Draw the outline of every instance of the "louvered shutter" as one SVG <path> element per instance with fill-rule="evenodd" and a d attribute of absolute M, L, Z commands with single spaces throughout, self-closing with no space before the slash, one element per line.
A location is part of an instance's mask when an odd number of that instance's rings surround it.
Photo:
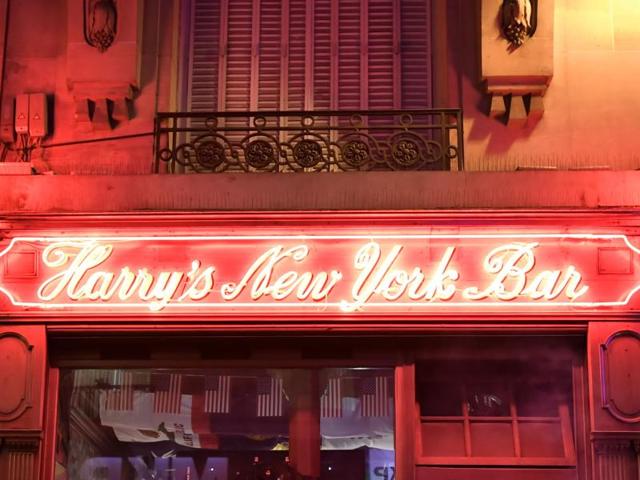
<path fill-rule="evenodd" d="M 305 46 L 306 0 L 289 0 L 289 24 L 288 43 L 289 47 L 288 58 L 288 92 L 286 108 L 289 110 L 304 110 L 305 84 Z"/>
<path fill-rule="evenodd" d="M 431 105 L 430 22 L 430 0 L 194 0 L 192 20 L 188 109 L 194 111 L 226 111 L 330 109 L 345 110 L 407 108 L 426 108 Z M 235 125 L 246 125 L 246 121 L 230 120 Z"/>
<path fill-rule="evenodd" d="M 356 110 L 361 108 L 361 44 L 361 0 L 340 0 L 339 7 L 338 50 L 338 109 Z"/>
<path fill-rule="evenodd" d="M 218 0 L 195 0 L 191 14 L 191 21 L 192 25 L 189 57 L 190 61 L 187 103 L 189 111 L 215 111 L 218 107 L 218 89 L 217 85 L 218 71 L 220 24 L 220 6 Z"/>
<path fill-rule="evenodd" d="M 331 81 L 331 0 L 316 0 L 314 3 L 314 32 L 314 52 L 313 99 L 313 108 L 316 110 L 327 110 L 331 109 L 331 89 L 330 85 Z"/>
<path fill-rule="evenodd" d="M 258 55 L 259 59 L 258 97 L 257 106 L 258 110 L 279 110 L 281 97 L 280 89 L 281 73 L 281 38 L 282 16 L 282 0 L 260 0 L 260 35 Z"/>
<path fill-rule="evenodd" d="M 401 7 L 401 21 L 402 97 L 401 108 L 414 109 L 427 108 L 431 106 L 431 56 L 430 27 L 430 16 L 431 8 L 430 3 L 423 0 L 402 0 Z"/>
<path fill-rule="evenodd" d="M 228 7 L 228 38 L 226 68 L 226 87 L 224 109 L 228 110 L 245 111 L 249 110 L 249 94 L 251 63 L 252 17 L 252 10 L 253 4 L 252 0 L 229 0 Z"/>
<path fill-rule="evenodd" d="M 369 0 L 368 9 L 368 109 L 394 109 L 394 44 L 393 40 L 394 18 L 394 0 Z"/>

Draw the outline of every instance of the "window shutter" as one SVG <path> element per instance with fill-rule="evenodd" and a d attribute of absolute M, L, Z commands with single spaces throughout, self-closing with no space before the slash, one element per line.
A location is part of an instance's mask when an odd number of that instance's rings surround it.
<path fill-rule="evenodd" d="M 356 110 L 361 108 L 360 96 L 361 88 L 361 30 L 361 0 L 340 0 L 339 5 L 338 57 L 338 109 Z"/>
<path fill-rule="evenodd" d="M 250 107 L 249 97 L 250 91 L 250 78 L 251 67 L 253 0 L 228 0 L 228 48 L 226 72 L 225 110 L 236 111 L 248 111 Z"/>
<path fill-rule="evenodd" d="M 430 16 L 431 6 L 429 1 L 421 0 L 401 0 L 401 22 L 402 98 L 401 107 L 409 109 L 427 108 L 431 106 L 431 65 Z"/>
<path fill-rule="evenodd" d="M 394 109 L 394 46 L 393 41 L 394 13 L 394 0 L 370 0 L 368 8 L 368 57 L 369 63 L 368 74 L 368 109 Z"/>
<path fill-rule="evenodd" d="M 315 110 L 327 110 L 331 109 L 330 97 L 331 91 L 331 0 L 316 0 L 314 3 L 314 72 L 313 105 Z"/>
<path fill-rule="evenodd" d="M 289 0 L 289 51 L 288 74 L 288 87 L 287 110 L 304 110 L 305 82 L 305 46 L 306 0 Z"/>
<path fill-rule="evenodd" d="M 428 108 L 431 104 L 430 0 L 193 0 L 187 109 L 194 111 L 302 110 L 309 108 L 316 110 L 342 110 L 416 108 Z M 230 120 L 233 125 L 246 125 L 246 120 Z"/>
<path fill-rule="evenodd" d="M 281 0 L 260 0 L 260 40 L 258 53 L 259 57 L 258 110 L 278 110 L 280 106 L 281 56 L 281 27 L 282 21 Z"/>
<path fill-rule="evenodd" d="M 196 0 L 193 7 L 192 16 L 192 25 L 190 47 L 190 68 L 189 87 L 187 101 L 189 111 L 216 111 L 218 106 L 217 89 L 219 47 L 220 9 L 218 0 Z"/>

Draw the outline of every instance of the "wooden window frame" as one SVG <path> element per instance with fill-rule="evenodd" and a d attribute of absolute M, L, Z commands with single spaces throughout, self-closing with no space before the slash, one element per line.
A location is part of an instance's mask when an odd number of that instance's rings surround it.
<path fill-rule="evenodd" d="M 565 473 L 575 472 L 569 478 L 585 478 L 587 470 L 588 454 L 585 447 L 588 416 L 585 407 L 584 377 L 585 371 L 583 356 L 572 348 L 567 347 L 567 351 L 563 353 L 563 360 L 567 362 L 571 369 L 571 384 L 569 404 L 563 405 L 556 417 L 532 417 L 518 416 L 510 398 L 510 410 L 508 416 L 494 417 L 471 416 L 463 405 L 462 416 L 422 416 L 416 394 L 417 388 L 414 392 L 415 401 L 414 405 L 413 420 L 415 436 L 414 453 L 416 466 L 429 469 L 452 470 L 459 468 L 466 470 L 471 467 L 482 469 L 494 467 L 502 469 L 512 468 L 517 469 L 538 469 L 543 479 L 550 468 Z M 470 451 L 469 424 L 477 420 L 484 421 L 512 422 L 512 431 L 515 438 L 517 427 L 520 423 L 530 421 L 551 422 L 560 423 L 564 457 L 523 457 L 514 437 L 514 452 L 520 456 L 506 457 L 472 457 Z M 464 432 L 465 456 L 428 456 L 423 454 L 422 424 L 424 420 L 464 422 Z M 442 350 L 434 354 L 428 351 L 430 346 L 421 352 L 417 352 L 415 358 L 416 364 L 422 361 L 447 358 L 452 359 L 451 355 Z M 498 356 L 502 359 L 508 359 L 510 350 L 513 358 L 523 360 L 526 356 L 518 354 L 514 348 L 504 347 Z M 466 359 L 479 353 L 472 348 L 464 350 Z M 416 375 L 415 386 L 419 383 L 419 370 L 416 366 Z M 570 404 L 574 417 L 570 416 Z"/>

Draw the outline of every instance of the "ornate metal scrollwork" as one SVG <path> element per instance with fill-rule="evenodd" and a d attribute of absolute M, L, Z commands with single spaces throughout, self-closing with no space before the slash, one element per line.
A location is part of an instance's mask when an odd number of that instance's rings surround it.
<path fill-rule="evenodd" d="M 117 6 L 115 0 L 84 0 L 84 35 L 87 43 L 101 52 L 104 52 L 114 43 L 117 32 L 118 21 Z"/>
<path fill-rule="evenodd" d="M 329 112 L 248 112 L 159 114 L 156 130 L 156 168 L 165 163 L 170 171 L 175 171 L 175 165 L 182 165 L 185 172 L 268 172 L 448 169 L 453 161 L 462 170 L 462 124 L 460 111 L 453 109 L 442 110 Z M 450 132 L 455 132 L 455 141 L 450 140 Z"/>

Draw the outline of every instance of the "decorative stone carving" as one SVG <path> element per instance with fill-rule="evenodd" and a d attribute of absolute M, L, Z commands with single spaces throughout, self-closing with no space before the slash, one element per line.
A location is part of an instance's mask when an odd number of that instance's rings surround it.
<path fill-rule="evenodd" d="M 117 31 L 117 8 L 114 0 L 84 0 L 84 31 L 85 39 L 90 46 L 97 48 L 100 52 L 104 52 L 111 46 L 115 39 Z"/>
<path fill-rule="evenodd" d="M 501 7 L 502 29 L 503 36 L 515 47 L 520 47 L 535 31 L 535 24 L 537 12 L 537 0 L 504 0 Z"/>
<path fill-rule="evenodd" d="M 13 332 L 0 334 L 0 364 L 11 365 L 11 369 L 0 369 L 0 383 L 3 387 L 0 397 L 0 422 L 7 422 L 20 417 L 31 405 L 31 393 L 32 363 L 31 359 L 33 346 L 29 344 L 28 340 L 21 335 Z"/>
<path fill-rule="evenodd" d="M 627 330 L 614 333 L 600 346 L 600 357 L 602 377 L 601 394 L 603 407 L 615 418 L 626 423 L 640 423 L 640 392 L 632 386 L 640 385 L 640 370 L 638 366 L 640 362 L 640 335 L 636 332 Z"/>

